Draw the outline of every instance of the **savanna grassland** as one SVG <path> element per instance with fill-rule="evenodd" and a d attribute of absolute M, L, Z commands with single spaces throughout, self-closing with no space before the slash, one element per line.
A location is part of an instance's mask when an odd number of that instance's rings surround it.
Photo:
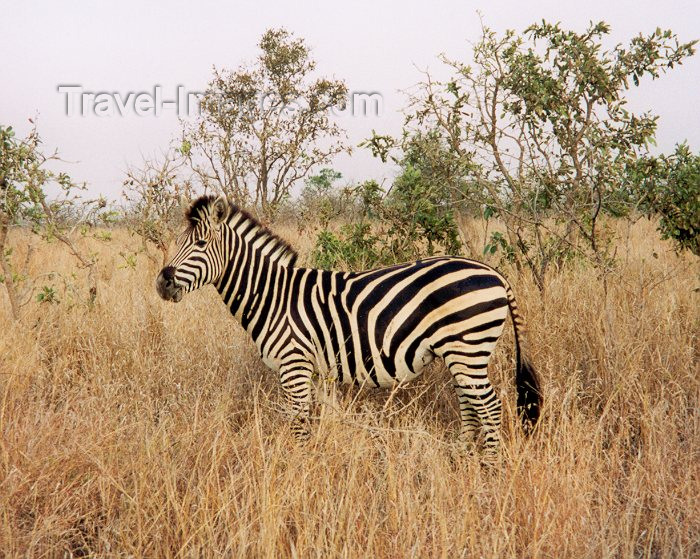
<path fill-rule="evenodd" d="M 700 557 L 700 379 L 698 346 L 700 267 L 695 256 L 678 257 L 658 236 L 652 223 L 641 221 L 618 251 L 618 270 L 609 276 L 607 295 L 592 268 L 576 264 L 551 275 L 543 298 L 531 282 L 505 267 L 529 327 L 528 350 L 542 378 L 545 406 L 538 432 L 527 440 L 516 426 L 513 351 L 510 327 L 489 367 L 504 401 L 503 455 L 495 466 L 481 466 L 478 456 L 462 456 L 453 445 L 458 426 L 457 405 L 447 372 L 438 364 L 415 384 L 396 392 L 337 387 L 319 380 L 313 439 L 308 446 L 296 446 L 289 432 L 275 375 L 266 369 L 244 331 L 228 314 L 211 286 L 175 305 L 159 300 L 153 285 L 159 266 L 141 255 L 132 269 L 118 253 L 135 240 L 118 230 L 111 242 L 89 241 L 100 256 L 97 299 L 91 307 L 59 289 L 59 304 L 28 304 L 21 322 L 12 322 L 4 292 L 0 299 L 0 554 L 5 557 L 578 557 Z M 35 241 L 32 271 L 56 270 L 70 275 L 75 264 L 60 246 Z M 308 258 L 312 240 L 289 229 L 285 235 Z M 27 238 L 15 230 L 13 240 L 18 256 L 25 252 Z M 80 289 L 81 271 L 73 281 Z"/>

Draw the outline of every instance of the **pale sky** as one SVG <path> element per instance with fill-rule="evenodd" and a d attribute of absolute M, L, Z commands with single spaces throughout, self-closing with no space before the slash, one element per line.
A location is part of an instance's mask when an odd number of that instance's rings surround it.
<path fill-rule="evenodd" d="M 581 32 L 590 21 L 606 20 L 612 27 L 611 44 L 626 43 L 639 32 L 650 33 L 658 26 L 674 30 L 683 42 L 700 38 L 700 1 L 612 1 L 491 1 L 315 2 L 125 1 L 114 3 L 87 1 L 0 1 L 0 124 L 11 125 L 22 135 L 31 127 L 27 119 L 37 117 L 47 151 L 57 147 L 69 163 L 61 167 L 79 181 L 87 181 L 91 192 L 118 197 L 126 167 L 165 148 L 180 130 L 175 110 L 164 108 L 160 115 L 138 116 L 132 109 L 124 116 L 66 116 L 65 95 L 58 92 L 58 85 L 80 85 L 87 92 L 117 92 L 125 98 L 130 92 L 151 91 L 160 84 L 164 99 L 174 96 L 178 84 L 190 91 L 204 90 L 213 66 L 233 69 L 255 57 L 257 41 L 267 28 L 283 26 L 307 40 L 318 63 L 319 74 L 344 79 L 351 91 L 380 92 L 385 100 L 381 117 L 342 117 L 353 146 L 375 131 L 397 134 L 402 124 L 403 91 L 421 79 L 420 69 L 428 69 L 440 76 L 442 66 L 436 56 L 443 52 L 453 58 L 469 61 L 469 42 L 480 38 L 479 12 L 488 26 L 500 32 L 510 27 L 519 31 L 538 20 L 561 21 L 564 26 Z M 630 108 L 638 113 L 649 109 L 660 117 L 657 138 L 659 151 L 671 151 L 675 143 L 687 139 L 694 151 L 700 150 L 700 111 L 697 106 L 700 83 L 700 53 L 656 81 L 645 79 L 640 88 L 630 92 Z M 339 158 L 333 165 L 349 180 L 390 177 L 393 170 L 379 164 L 365 150 L 355 149 L 354 155 Z"/>

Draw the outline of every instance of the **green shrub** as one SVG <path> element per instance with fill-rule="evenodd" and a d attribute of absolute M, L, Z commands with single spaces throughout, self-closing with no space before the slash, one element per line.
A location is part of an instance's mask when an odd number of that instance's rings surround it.
<path fill-rule="evenodd" d="M 677 146 L 673 155 L 646 159 L 636 168 L 636 178 L 641 190 L 640 195 L 647 200 L 644 208 L 648 214 L 655 214 L 660 217 L 659 228 L 662 238 L 673 240 L 678 250 L 688 250 L 700 257 L 700 155 L 693 154 L 685 142 Z"/>

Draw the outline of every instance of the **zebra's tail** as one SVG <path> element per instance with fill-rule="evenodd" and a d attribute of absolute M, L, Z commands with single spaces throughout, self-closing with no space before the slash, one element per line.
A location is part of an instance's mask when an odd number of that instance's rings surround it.
<path fill-rule="evenodd" d="M 517 410 L 523 424 L 524 431 L 528 434 L 533 430 L 539 418 L 543 399 L 541 394 L 539 378 L 537 373 L 521 349 L 521 342 L 524 342 L 525 324 L 523 319 L 519 313 L 512 289 L 506 283 L 506 293 L 514 330 L 516 357 L 516 372 L 515 379 L 517 391 Z"/>

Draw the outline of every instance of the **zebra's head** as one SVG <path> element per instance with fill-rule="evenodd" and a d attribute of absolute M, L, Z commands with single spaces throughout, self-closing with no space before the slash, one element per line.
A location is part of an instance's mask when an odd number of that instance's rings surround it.
<path fill-rule="evenodd" d="M 188 228 L 179 236 L 177 253 L 168 265 L 162 269 L 156 280 L 157 293 L 165 300 L 179 302 L 184 294 L 216 281 L 223 270 L 225 259 L 223 224 L 227 221 L 231 210 L 229 203 L 224 197 L 203 196 L 194 201 L 187 212 Z"/>

